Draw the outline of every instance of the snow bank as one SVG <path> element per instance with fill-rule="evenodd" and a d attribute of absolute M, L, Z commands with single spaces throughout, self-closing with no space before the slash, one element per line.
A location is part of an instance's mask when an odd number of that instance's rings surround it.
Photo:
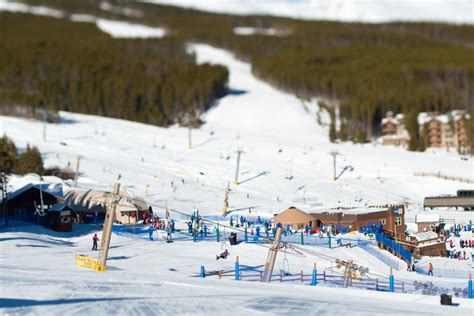
<path fill-rule="evenodd" d="M 266 28 L 246 27 L 235 27 L 233 30 L 234 34 L 244 36 L 254 35 L 256 34 L 260 35 L 277 36 L 282 36 L 286 34 L 283 31 L 272 28 Z"/>
<path fill-rule="evenodd" d="M 152 27 L 139 24 L 134 24 L 127 22 L 110 20 L 102 19 L 97 19 L 96 22 L 98 28 L 102 31 L 109 34 L 113 37 L 120 38 L 152 38 L 150 37 L 160 38 L 165 35 L 165 29 L 157 27 Z"/>
<path fill-rule="evenodd" d="M 57 18 L 64 18 L 64 13 L 58 10 L 46 7 L 40 6 L 31 6 L 21 3 L 17 2 L 13 2 L 6 0 L 0 0 L 0 11 L 6 11 L 15 12 L 28 13 L 38 15 L 49 16 Z"/>

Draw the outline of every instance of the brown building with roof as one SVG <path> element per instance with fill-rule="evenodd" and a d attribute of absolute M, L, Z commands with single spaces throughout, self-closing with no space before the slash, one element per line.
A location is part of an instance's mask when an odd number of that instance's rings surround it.
<path fill-rule="evenodd" d="M 381 223 L 385 229 L 399 233 L 405 233 L 405 221 L 404 219 L 405 209 L 403 205 L 387 205 L 383 206 L 374 206 L 362 208 L 340 208 L 318 211 L 313 211 L 309 213 L 303 211 L 296 208 L 292 207 L 275 216 L 274 223 L 280 223 L 284 226 L 291 225 L 293 229 L 300 229 L 309 226 L 315 231 L 319 230 L 322 225 L 331 225 L 338 226 L 350 227 L 350 231 L 357 231 L 362 227 L 368 227 L 377 226 Z"/>
<path fill-rule="evenodd" d="M 405 127 L 404 120 L 405 122 L 404 115 L 400 113 L 394 116 L 393 112 L 390 111 L 386 113 L 386 117 L 382 119 L 380 126 L 380 132 L 382 136 L 379 138 L 379 142 L 383 145 L 389 145 L 407 147 L 410 138 L 408 132 Z"/>

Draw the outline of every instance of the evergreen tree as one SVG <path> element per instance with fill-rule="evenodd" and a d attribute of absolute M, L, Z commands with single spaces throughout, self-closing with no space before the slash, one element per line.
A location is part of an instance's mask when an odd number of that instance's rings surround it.
<path fill-rule="evenodd" d="M 340 122 L 340 126 L 339 137 L 342 142 L 343 140 L 343 142 L 348 140 L 347 125 L 344 119 L 341 119 Z"/>
<path fill-rule="evenodd" d="M 337 134 L 336 132 L 335 123 L 333 119 L 332 119 L 330 124 L 329 137 L 330 141 L 334 143 L 337 138 Z"/>
<path fill-rule="evenodd" d="M 40 175 L 44 174 L 44 170 L 43 161 L 40 153 L 37 147 L 33 146 L 32 147 L 28 144 L 25 151 L 19 156 L 17 166 L 15 170 L 16 173 L 21 174 L 32 173 L 36 173 Z"/>
<path fill-rule="evenodd" d="M 12 140 L 10 140 L 5 134 L 0 140 L 0 172 L 2 172 L 11 173 L 15 167 L 16 163 L 16 159 L 17 151 L 16 147 Z"/>
<path fill-rule="evenodd" d="M 407 113 L 406 118 L 406 128 L 409 134 L 410 138 L 408 146 L 409 151 L 414 151 L 418 150 L 419 146 L 419 130 L 417 118 L 417 112 L 413 110 L 412 110 Z"/>

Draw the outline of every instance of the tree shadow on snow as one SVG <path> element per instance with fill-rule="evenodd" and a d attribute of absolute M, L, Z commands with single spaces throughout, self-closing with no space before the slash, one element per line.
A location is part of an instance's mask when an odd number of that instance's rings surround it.
<path fill-rule="evenodd" d="M 55 238 L 65 238 L 78 237 L 90 234 L 101 230 L 100 226 L 96 224 L 73 224 L 72 231 L 68 232 L 60 232 L 54 231 L 47 227 L 33 223 L 25 222 L 24 224 L 11 226 L 2 226 L 0 229 L 0 233 L 16 232 L 23 233 L 31 233 L 45 235 Z M 74 243 L 58 240 L 54 240 L 54 243 L 68 243 L 72 245 Z M 6 241 L 11 239 L 5 238 Z M 0 239 L 1 242 L 4 239 Z"/>
<path fill-rule="evenodd" d="M 110 257 L 106 260 L 125 260 L 130 258 L 133 256 L 117 256 L 113 257 Z"/>
<path fill-rule="evenodd" d="M 16 244 L 16 247 L 22 248 L 22 247 L 39 248 L 51 248 L 50 246 L 44 245 L 27 244 L 27 245 Z"/>
<path fill-rule="evenodd" d="M 29 300 L 25 299 L 5 298 L 0 298 L 0 306 L 3 308 L 7 308 L 28 307 L 33 306 L 56 305 L 86 303 L 106 301 L 116 301 L 131 300 L 144 299 L 140 297 L 135 297 L 125 298 L 119 297 L 121 298 L 87 298 L 69 299 L 47 300 Z"/>
<path fill-rule="evenodd" d="M 242 95 L 247 93 L 247 91 L 246 90 L 231 88 L 229 88 L 227 92 L 227 95 L 238 95 L 236 96 Z"/>
<path fill-rule="evenodd" d="M 38 238 L 24 237 L 8 237 L 4 238 L 0 238 L 0 242 L 6 241 L 19 240 L 17 241 L 23 240 L 39 242 L 49 244 L 55 245 L 59 245 L 74 246 L 74 243 L 72 242 L 61 240 L 50 240 Z M 33 245 L 23 245 L 23 247 L 31 246 Z M 41 245 L 36 245 L 36 247 L 42 247 Z M 17 245 L 17 247 L 22 247 L 22 246 Z M 43 247 L 47 247 L 48 246 L 43 246 Z"/>

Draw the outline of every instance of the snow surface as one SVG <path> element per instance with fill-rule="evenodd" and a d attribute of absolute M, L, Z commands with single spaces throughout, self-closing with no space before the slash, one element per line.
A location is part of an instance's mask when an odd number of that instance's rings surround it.
<path fill-rule="evenodd" d="M 312 204 L 356 206 L 406 201 L 412 203 L 407 218 L 413 221 L 424 196 L 450 193 L 473 186 L 435 178 L 414 177 L 413 171 L 435 171 L 460 176 L 473 171 L 472 160 L 465 161 L 439 153 L 412 153 L 393 148 L 374 145 L 329 144 L 327 127 L 317 124 L 318 114 L 324 122 L 328 116 L 319 110 L 316 100 L 306 102 L 277 90 L 252 76 L 250 64 L 239 61 L 228 52 L 205 45 L 195 44 L 188 48 L 195 52 L 198 62 L 221 63 L 229 68 L 231 92 L 202 117 L 208 123 L 192 132 L 193 150 L 187 148 L 188 130 L 179 127 L 161 128 L 128 121 L 62 112 L 61 124 L 47 124 L 46 142 L 42 138 L 42 122 L 0 116 L 0 132 L 12 137 L 21 149 L 28 143 L 38 146 L 48 166 L 74 164 L 79 153 L 81 157 L 79 186 L 110 190 L 118 174 L 122 174 L 122 185 L 127 190 L 144 197 L 148 202 L 188 213 L 195 207 L 204 215 L 220 215 L 227 182 L 233 182 L 237 147 L 243 149 L 238 186 L 231 185 L 229 210 L 240 209 L 232 214 L 247 214 L 250 206 L 254 215 L 270 216 L 294 204 L 307 211 Z M 7 314 L 230 314 L 333 314 L 335 306 L 340 310 L 350 310 L 352 315 L 379 315 L 381 310 L 390 315 L 446 315 L 455 309 L 456 315 L 472 314 L 473 301 L 455 298 L 458 307 L 439 306 L 439 296 L 405 295 L 350 289 L 339 289 L 292 284 L 241 282 L 218 280 L 215 275 L 202 279 L 196 277 L 202 264 L 208 272 L 233 271 L 233 257 L 239 255 L 242 266 L 249 270 L 261 269 L 267 255 L 267 248 L 253 244 L 241 244 L 230 248 L 232 259 L 215 261 L 215 255 L 230 246 L 213 241 L 195 243 L 176 234 L 176 243 L 166 244 L 158 232 L 158 241 L 150 242 L 145 234 L 113 233 L 107 273 L 97 273 L 74 265 L 75 253 L 94 255 L 90 250 L 92 234 L 101 228 L 91 225 L 74 226 L 73 233 L 56 233 L 38 226 L 23 225 L 0 230 L 0 314 Z M 334 273 L 334 258 L 349 260 L 368 267 L 373 275 L 386 276 L 391 266 L 396 268 L 395 279 L 403 281 L 433 282 L 436 286 L 466 288 L 466 274 L 473 269 L 469 262 L 425 257 L 422 266 L 432 261 L 434 266 L 459 273 L 433 277 L 404 271 L 401 261 L 370 244 L 364 247 L 327 249 L 304 246 L 316 255 L 302 257 L 287 255 L 291 273 L 310 272 L 313 262 L 318 262 L 318 269 Z M 338 182 L 332 181 L 332 150 L 339 150 L 338 169 L 347 164 L 354 166 L 354 172 L 345 174 Z M 472 219 L 472 212 L 443 211 L 458 222 Z M 31 178 L 13 177 L 13 184 L 39 181 Z M 279 254 L 277 269 L 284 267 L 283 257 Z M 55 177 L 44 180 L 59 183 Z"/>
<path fill-rule="evenodd" d="M 374 23 L 394 21 L 432 21 L 473 24 L 474 5 L 472 0 L 143 0 L 147 2 L 167 4 L 213 12 L 243 15 L 271 15 L 301 19 L 330 20 L 353 22 L 365 22 Z"/>
<path fill-rule="evenodd" d="M 6 0 L 0 0 L 0 11 L 6 11 L 15 12 L 28 13 L 38 15 L 49 16 L 57 18 L 64 18 L 64 13 L 58 10 L 46 7 L 40 6 L 32 6 L 17 2 Z"/>
<path fill-rule="evenodd" d="M 106 273 L 99 273 L 73 265 L 76 253 L 97 256 L 97 252 L 90 251 L 92 233 L 100 233 L 97 226 L 89 225 L 74 226 L 74 234 L 57 233 L 38 226 L 26 226 L 0 231 L 1 248 L 0 259 L 0 314 L 13 314 L 82 315 L 86 314 L 185 315 L 241 315 L 308 314 L 329 315 L 334 313 L 334 309 L 350 311 L 351 315 L 380 315 L 380 310 L 389 315 L 445 315 L 455 311 L 456 315 L 471 315 L 473 301 L 459 298 L 452 299 L 460 306 L 439 306 L 439 296 L 428 296 L 413 294 L 397 294 L 351 289 L 332 288 L 324 286 L 311 287 L 298 282 L 294 284 L 274 282 L 266 284 L 228 279 L 219 280 L 216 275 L 198 278 L 199 266 L 204 265 L 208 274 L 221 270 L 233 272 L 234 259 L 238 254 L 242 270 L 246 272 L 261 269 L 267 254 L 267 248 L 251 244 L 242 244 L 230 247 L 231 257 L 226 260 L 215 261 L 215 255 L 223 250 L 221 244 L 212 241 L 194 243 L 190 240 L 177 240 L 172 244 L 167 244 L 157 234 L 158 240 L 148 242 L 146 234 L 134 235 L 123 233 L 113 233 Z M 297 274 L 302 268 L 306 274 L 311 273 L 312 262 L 316 259 L 320 271 L 325 270 L 328 263 L 319 258 L 303 258 L 288 255 L 290 273 Z M 364 251 L 359 248 L 318 249 L 319 252 L 344 258 L 361 260 Z M 465 280 L 432 277 L 417 275 L 420 280 L 443 280 L 444 288 L 466 287 Z M 383 275 L 387 275 L 389 269 L 374 257 L 366 254 L 366 263 L 373 272 L 380 270 Z M 405 271 L 395 272 L 395 280 L 404 280 L 414 274 Z M 277 261 L 277 272 L 283 260 L 281 254 Z"/>
<path fill-rule="evenodd" d="M 137 24 L 121 21 L 110 20 L 102 19 L 97 19 L 96 22 L 98 28 L 102 31 L 109 34 L 113 37 L 126 38 L 149 38 L 151 37 L 160 38 L 164 36 L 165 32 L 163 28 L 146 26 L 145 25 Z"/>
<path fill-rule="evenodd" d="M 153 27 L 140 24 L 132 23 L 116 20 L 112 20 L 97 18 L 95 16 L 84 14 L 71 14 L 69 18 L 74 22 L 82 22 L 95 23 L 100 30 L 116 38 L 160 38 L 165 36 L 166 32 L 163 28 L 157 27 Z M 65 18 L 68 16 L 63 12 L 55 9 L 39 6 L 32 6 L 17 2 L 5 0 L 0 0 L 0 11 L 4 11 L 28 13 L 38 15 L 49 16 L 57 18 Z M 139 16 L 139 12 L 135 12 L 135 10 L 122 9 L 120 12 L 126 15 Z M 101 8 L 104 10 L 113 10 L 117 8 L 102 2 Z"/>
<path fill-rule="evenodd" d="M 235 27 L 233 30 L 234 34 L 244 36 L 254 35 L 257 34 L 262 35 L 277 36 L 281 36 L 285 34 L 284 32 L 273 28 L 266 28 L 246 27 Z"/>

